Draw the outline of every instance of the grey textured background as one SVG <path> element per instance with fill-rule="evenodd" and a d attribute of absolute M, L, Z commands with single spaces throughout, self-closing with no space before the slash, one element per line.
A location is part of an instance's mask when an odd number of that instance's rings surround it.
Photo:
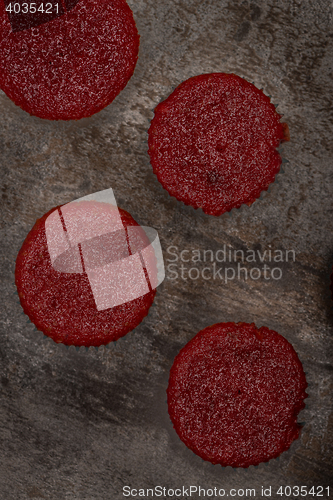
<path fill-rule="evenodd" d="M 122 487 L 145 488 L 161 485 L 170 488 L 195 484 L 203 487 L 246 488 L 272 485 L 274 493 L 279 485 L 333 485 L 332 340 L 332 306 L 329 289 L 329 277 L 333 259 L 332 222 L 332 3 L 322 0 L 239 1 L 211 0 L 130 0 L 141 37 L 140 56 L 133 78 L 114 102 L 95 116 L 76 122 L 50 122 L 29 116 L 0 92 L 1 245 L 0 440 L 0 500 L 41 498 L 56 500 L 91 500 L 122 499 Z M 76 351 L 43 339 L 21 310 L 14 286 L 15 258 L 23 240 L 37 219 L 52 207 L 112 186 L 119 205 L 131 213 L 140 223 L 157 228 L 166 257 L 169 244 L 181 249 L 220 249 L 225 244 L 234 249 L 294 249 L 297 261 L 284 264 L 282 280 L 235 280 L 226 284 L 217 280 L 164 280 L 149 315 L 137 329 L 111 347 Z M 309 398 L 299 420 L 305 422 L 301 437 L 281 458 L 248 470 L 216 467 L 195 456 L 177 437 L 168 418 L 165 392 L 172 360 L 181 347 L 203 327 L 222 321 L 246 321 L 277 330 L 293 344 L 307 372 Z M 290 126 L 291 142 L 282 147 L 282 156 L 289 160 L 268 193 L 252 205 L 215 219 L 182 204 L 164 192 L 153 174 L 147 153 L 147 131 L 154 107 L 182 81 L 196 74 L 215 71 L 235 72 L 264 89 Z"/>

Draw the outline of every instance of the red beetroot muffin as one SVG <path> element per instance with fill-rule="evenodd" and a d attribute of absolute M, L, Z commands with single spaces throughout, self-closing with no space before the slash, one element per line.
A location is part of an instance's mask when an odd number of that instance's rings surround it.
<path fill-rule="evenodd" d="M 148 293 L 132 301 L 105 310 L 97 311 L 92 290 L 86 273 L 78 274 L 68 274 L 55 271 L 51 263 L 46 236 L 45 222 L 49 215 L 58 209 L 58 207 L 50 211 L 37 221 L 25 240 L 16 260 L 15 279 L 19 297 L 24 311 L 38 329 L 58 343 L 79 346 L 96 346 L 105 345 L 122 337 L 139 325 L 139 324 L 148 313 L 154 299 L 156 291 L 152 290 Z M 120 216 L 124 227 L 139 226 L 127 211 L 119 209 Z"/>
<path fill-rule="evenodd" d="M 290 447 L 291 443 L 299 436 L 300 426 L 297 422 L 297 415 L 304 406 L 305 390 L 307 385 L 302 366 L 294 349 L 286 339 L 277 333 L 265 327 L 257 329 L 254 324 L 238 323 L 220 323 L 207 328 L 198 333 L 178 354 L 171 369 L 169 384 L 167 392 L 169 412 L 173 425 L 182 441 L 193 451 L 205 460 L 224 466 L 246 467 L 275 458 Z"/>
<path fill-rule="evenodd" d="M 37 9 L 42 5 L 45 13 L 22 13 L 30 3 L 5 1 L 0 3 L 0 87 L 13 102 L 32 115 L 52 120 L 68 120 L 91 116 L 112 102 L 125 86 L 132 75 L 138 58 L 139 38 L 132 12 L 125 0 L 67 0 L 55 2 L 38 2 L 34 4 Z M 19 14 L 6 12 L 6 7 L 20 4 Z M 52 5 L 51 13 L 46 13 L 46 5 Z"/>
<path fill-rule="evenodd" d="M 153 170 L 161 184 L 170 194 L 186 204 L 203 210 L 207 214 L 218 216 L 234 208 L 238 208 L 243 204 L 251 205 L 272 182 L 279 171 L 282 160 L 276 149 L 282 141 L 290 140 L 287 125 L 280 123 L 280 118 L 269 98 L 252 84 L 234 74 L 214 73 L 193 77 L 179 85 L 168 98 L 157 106 L 149 131 L 149 152 Z"/>

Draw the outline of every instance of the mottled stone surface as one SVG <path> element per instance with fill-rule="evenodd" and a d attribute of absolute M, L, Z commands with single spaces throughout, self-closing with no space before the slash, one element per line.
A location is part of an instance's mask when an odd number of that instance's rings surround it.
<path fill-rule="evenodd" d="M 333 262 L 332 199 L 332 6 L 329 0 L 270 0 L 263 2 L 212 0 L 130 0 L 141 37 L 140 58 L 133 78 L 112 105 L 90 118 L 75 122 L 49 122 L 27 115 L 0 92 L 1 243 L 1 291 L 0 494 L 1 500 L 41 499 L 121 500 L 123 486 L 150 488 L 160 485 L 170 488 L 195 485 L 205 488 L 255 488 L 260 499 L 261 485 L 272 486 L 272 498 L 282 498 L 275 493 L 280 485 L 332 486 L 333 412 L 331 398 L 333 383 L 332 348 L 333 318 L 328 280 Z M 176 274 L 167 270 L 167 278 L 160 287 L 149 315 L 137 329 L 111 347 L 76 351 L 44 339 L 21 311 L 14 283 L 15 258 L 22 242 L 37 218 L 54 206 L 112 186 L 119 204 L 141 223 L 158 229 L 166 259 L 173 259 L 168 246 L 177 246 L 177 256 L 184 249 L 213 250 L 226 249 L 260 251 L 293 250 L 288 262 L 265 264 L 282 269 L 282 279 L 245 279 L 245 270 L 237 280 L 237 262 L 216 265 L 235 269 L 236 278 L 226 283 L 220 279 L 172 279 Z M 294 345 L 307 373 L 309 398 L 299 420 L 305 424 L 300 439 L 277 460 L 247 470 L 216 467 L 195 456 L 177 437 L 168 418 L 165 393 L 172 360 L 181 347 L 203 327 L 222 321 L 246 321 L 277 330 Z M 291 142 L 282 147 L 282 156 L 288 160 L 271 189 L 253 205 L 215 219 L 178 202 L 162 189 L 152 172 L 147 153 L 147 131 L 154 107 L 185 79 L 196 74 L 215 71 L 235 72 L 264 89 L 290 126 Z M 185 267 L 212 268 L 213 262 L 183 263 Z M 257 254 L 257 262 L 244 264 L 247 270 L 264 267 Z M 172 270 L 180 271 L 180 260 Z"/>

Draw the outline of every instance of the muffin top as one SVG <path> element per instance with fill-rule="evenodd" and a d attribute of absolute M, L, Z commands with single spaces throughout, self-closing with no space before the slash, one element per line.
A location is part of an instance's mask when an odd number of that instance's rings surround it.
<path fill-rule="evenodd" d="M 48 245 L 46 230 L 46 221 L 52 220 L 59 210 L 57 206 L 36 222 L 23 243 L 16 260 L 15 279 L 20 300 L 24 311 L 39 330 L 56 342 L 78 346 L 96 346 L 105 345 L 123 336 L 135 328 L 147 314 L 156 294 L 154 287 L 147 286 L 147 292 L 130 301 L 119 300 L 119 305 L 106 308 L 102 305 L 109 297 L 103 293 L 103 281 L 94 275 L 95 270 L 103 272 L 104 266 L 110 263 L 123 269 L 129 259 L 124 259 L 124 243 L 127 247 L 126 238 L 122 238 L 118 231 L 114 233 L 112 241 L 102 235 L 96 245 L 96 237 L 83 242 L 76 253 L 66 251 L 66 246 L 55 236 L 56 245 Z M 130 228 L 139 226 L 129 213 L 119 208 L 120 220 L 128 235 Z M 103 224 L 103 213 L 107 216 L 106 223 L 109 224 L 110 212 L 103 209 L 94 214 L 90 221 L 94 221 L 93 229 Z M 74 239 L 83 240 L 84 232 L 81 225 L 77 228 L 67 228 L 67 234 Z M 111 244 L 116 248 L 111 253 L 103 255 L 105 247 L 109 248 Z M 65 251 L 59 256 L 57 251 L 62 245 Z M 62 207 L 64 212 L 65 207 L 76 205 L 80 208 L 80 204 L 72 204 Z M 125 282 L 122 281 L 115 286 L 123 287 Z M 133 269 L 129 268 L 127 274 L 133 275 Z"/>
<path fill-rule="evenodd" d="M 42 4 L 43 12 L 37 10 L 38 4 L 5 2 L 0 2 L 0 87 L 14 103 L 32 115 L 52 120 L 64 120 L 77 119 L 90 116 L 110 104 L 125 86 L 132 75 L 138 58 L 139 38 L 132 12 L 125 0 L 67 0 L 63 2 L 50 2 Z M 6 11 L 6 3 L 14 6 L 12 12 Z"/>
<path fill-rule="evenodd" d="M 275 178 L 282 160 L 276 149 L 282 141 L 289 139 L 286 124 L 280 124 L 280 118 L 269 98 L 252 84 L 234 74 L 214 73 L 193 77 L 179 85 L 169 97 L 157 106 L 149 131 L 149 152 L 153 170 L 163 187 L 173 196 L 188 205 L 202 209 L 205 213 L 217 216 L 234 208 L 253 203 Z"/>
<path fill-rule="evenodd" d="M 220 323 L 207 328 L 198 333 L 178 354 L 172 367 L 167 391 L 169 413 L 175 429 L 183 442 L 193 451 L 205 460 L 224 466 L 246 467 L 278 457 L 283 451 L 287 450 L 300 433 L 300 426 L 297 422 L 297 415 L 304 406 L 305 391 L 307 384 L 301 363 L 292 345 L 283 337 L 276 332 L 264 327 L 257 329 L 254 324 L 238 323 Z"/>

